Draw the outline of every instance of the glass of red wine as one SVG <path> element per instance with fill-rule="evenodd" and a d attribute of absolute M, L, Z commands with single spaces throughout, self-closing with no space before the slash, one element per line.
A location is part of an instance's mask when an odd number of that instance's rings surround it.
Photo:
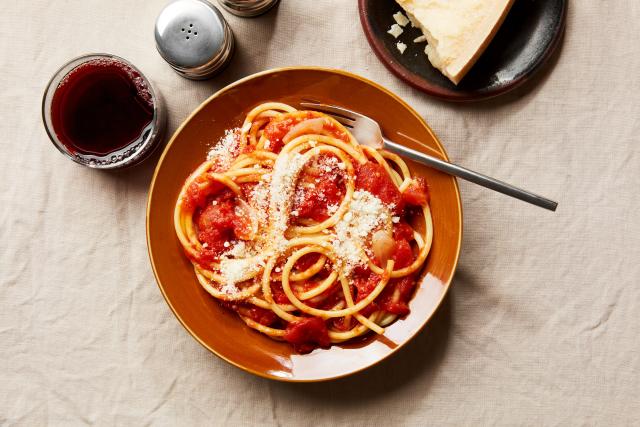
<path fill-rule="evenodd" d="M 91 54 L 75 58 L 60 68 L 51 79 L 45 91 L 42 104 L 42 112 L 45 128 L 52 142 L 59 151 L 79 164 L 98 169 L 115 169 L 134 165 L 147 158 L 160 143 L 166 122 L 166 113 L 159 95 L 150 82 L 136 67 L 122 58 L 108 54 Z"/>

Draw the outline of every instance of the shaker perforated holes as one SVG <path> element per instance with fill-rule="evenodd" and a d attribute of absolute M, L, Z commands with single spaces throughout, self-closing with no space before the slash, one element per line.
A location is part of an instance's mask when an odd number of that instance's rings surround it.
<path fill-rule="evenodd" d="M 181 32 L 185 32 L 185 30 L 187 34 L 193 34 L 193 36 L 197 36 L 198 34 L 198 33 L 195 29 L 193 24 L 191 22 L 189 25 L 189 29 L 181 28 Z M 185 38 L 186 40 L 190 40 L 190 36 L 186 34 Z"/>

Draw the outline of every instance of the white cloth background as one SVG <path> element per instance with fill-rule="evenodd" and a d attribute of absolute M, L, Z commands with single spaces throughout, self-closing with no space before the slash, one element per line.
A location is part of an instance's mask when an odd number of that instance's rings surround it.
<path fill-rule="evenodd" d="M 351 426 L 392 425 L 621 425 L 637 423 L 640 413 L 640 103 L 640 1 L 571 1 L 566 34 L 560 53 L 532 84 L 493 101 L 464 105 L 443 103 L 413 90 L 390 74 L 371 52 L 360 25 L 355 0 L 286 0 L 267 16 L 251 20 L 226 15 L 237 37 L 238 50 L 229 68 L 213 81 L 195 82 L 182 79 L 169 68 L 154 50 L 153 23 L 165 0 L 1 0 L 0 5 L 0 226 L 0 424 L 197 425 Z M 381 365 L 356 376 L 331 383 L 301 385 L 281 384 L 251 376 L 214 357 L 190 337 L 170 312 L 153 279 L 145 244 L 145 201 L 155 160 L 127 172 L 105 173 L 83 168 L 62 157 L 49 143 L 40 121 L 40 98 L 49 76 L 70 57 L 93 51 L 113 52 L 132 61 L 157 83 L 169 106 L 171 133 L 195 106 L 228 83 L 259 70 L 290 65 L 322 65 L 356 72 L 393 90 L 426 118 L 455 161 L 559 200 L 555 215 L 461 181 L 464 209 L 464 239 L 460 265 L 449 297 L 433 321 L 411 345 Z"/>

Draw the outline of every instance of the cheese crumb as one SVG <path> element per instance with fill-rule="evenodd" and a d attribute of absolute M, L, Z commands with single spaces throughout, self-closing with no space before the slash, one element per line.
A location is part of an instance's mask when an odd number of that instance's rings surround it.
<path fill-rule="evenodd" d="M 401 218 L 397 216 L 393 216 L 395 217 L 392 217 L 392 222 L 395 223 L 399 223 L 400 219 Z"/>
<path fill-rule="evenodd" d="M 227 241 L 226 240 L 223 244 L 224 247 L 226 248 L 230 247 L 230 243 Z"/>
<path fill-rule="evenodd" d="M 415 43 L 419 43 L 427 41 L 427 37 L 424 35 L 420 35 L 422 36 L 417 37 L 412 41 Z"/>
<path fill-rule="evenodd" d="M 387 32 L 393 36 L 393 37 L 397 38 L 403 33 L 403 29 L 397 24 L 393 24 Z"/>
<path fill-rule="evenodd" d="M 410 21 L 409 20 L 402 12 L 398 11 L 393 16 L 393 17 L 397 24 L 401 26 L 401 27 L 405 27 Z"/>
<path fill-rule="evenodd" d="M 408 46 L 404 43 L 400 42 L 399 41 L 396 45 L 397 48 L 400 53 L 403 54 L 407 47 Z"/>

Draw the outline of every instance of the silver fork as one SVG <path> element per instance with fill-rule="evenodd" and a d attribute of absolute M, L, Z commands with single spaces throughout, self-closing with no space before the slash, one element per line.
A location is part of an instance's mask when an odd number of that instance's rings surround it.
<path fill-rule="evenodd" d="M 384 149 L 431 167 L 435 169 L 466 180 L 501 193 L 552 211 L 556 210 L 558 203 L 544 197 L 516 187 L 512 185 L 452 163 L 447 162 L 436 157 L 422 153 L 386 139 L 382 134 L 379 124 L 372 119 L 359 113 L 340 107 L 313 102 L 301 102 L 302 107 L 322 112 L 330 115 L 350 130 L 356 139 L 361 143 L 377 149 Z"/>

